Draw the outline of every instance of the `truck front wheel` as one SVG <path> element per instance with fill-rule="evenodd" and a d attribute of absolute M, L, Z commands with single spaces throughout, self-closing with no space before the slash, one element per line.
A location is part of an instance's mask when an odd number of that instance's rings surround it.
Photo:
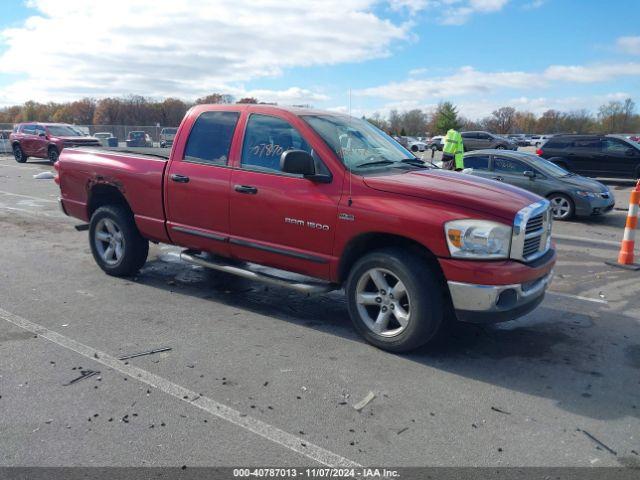
<path fill-rule="evenodd" d="M 91 218 L 89 233 L 89 238 L 91 250 L 96 262 L 107 274 L 115 276 L 132 276 L 143 266 L 147 259 L 149 246 L 148 241 L 141 236 L 129 211 L 125 207 L 114 205 L 97 208 Z"/>
<path fill-rule="evenodd" d="M 423 345 L 436 338 L 443 325 L 443 298 L 442 289 L 432 269 L 424 260 L 417 256 L 397 248 L 389 248 L 376 251 L 361 258 L 352 268 L 346 284 L 347 301 L 349 313 L 356 329 L 368 342 L 382 349 L 394 352 L 402 352 L 411 350 Z"/>

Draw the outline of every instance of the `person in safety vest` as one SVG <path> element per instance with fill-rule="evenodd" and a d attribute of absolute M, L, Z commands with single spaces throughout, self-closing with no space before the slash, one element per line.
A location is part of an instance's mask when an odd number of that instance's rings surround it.
<path fill-rule="evenodd" d="M 442 168 L 444 169 L 460 171 L 464 169 L 463 152 L 464 154 L 463 140 L 461 134 L 457 131 L 451 128 L 447 133 L 444 140 L 443 153 L 443 161 Z"/>

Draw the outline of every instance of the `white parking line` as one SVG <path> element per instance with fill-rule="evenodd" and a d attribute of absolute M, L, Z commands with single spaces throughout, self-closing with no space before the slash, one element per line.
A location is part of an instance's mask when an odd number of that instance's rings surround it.
<path fill-rule="evenodd" d="M 145 370 L 131 365 L 127 365 L 111 355 L 76 341 L 40 325 L 0 308 L 0 317 L 4 320 L 105 366 L 111 368 L 132 378 L 153 387 L 178 399 L 262 437 L 321 464 L 332 467 L 349 467 L 356 468 L 362 466 L 357 463 L 271 425 L 242 413 L 224 404 L 186 388 Z"/>
<path fill-rule="evenodd" d="M 596 303 L 603 304 L 608 304 L 608 301 L 603 299 L 596 299 L 582 296 L 551 291 L 547 291 L 548 296 L 549 295 L 561 297 L 568 298 Z"/>
<path fill-rule="evenodd" d="M 588 243 L 601 245 L 612 246 L 618 248 L 620 247 L 620 242 L 615 241 L 593 238 L 556 234 L 555 233 L 551 235 L 553 239 L 560 240 L 572 241 Z"/>
<path fill-rule="evenodd" d="M 0 190 L 0 194 L 10 196 L 29 199 L 36 201 L 40 201 L 52 203 L 58 203 L 57 200 L 47 199 L 39 197 L 31 196 L 29 195 L 19 194 L 3 191 Z"/>

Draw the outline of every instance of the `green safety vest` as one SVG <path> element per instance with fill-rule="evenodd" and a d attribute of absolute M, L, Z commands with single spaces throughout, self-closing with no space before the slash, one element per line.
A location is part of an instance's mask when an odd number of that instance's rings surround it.
<path fill-rule="evenodd" d="M 463 155 L 464 151 L 463 144 L 463 140 L 461 134 L 457 131 L 451 128 L 447 133 L 444 141 L 443 152 L 445 154 L 452 155 L 455 159 L 455 163 L 456 169 L 464 169 Z"/>

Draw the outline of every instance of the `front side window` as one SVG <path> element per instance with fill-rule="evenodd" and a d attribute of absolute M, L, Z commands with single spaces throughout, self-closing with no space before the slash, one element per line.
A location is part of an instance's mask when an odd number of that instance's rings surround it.
<path fill-rule="evenodd" d="M 303 115 L 303 120 L 307 122 L 332 150 L 336 155 L 349 170 L 356 170 L 360 173 L 378 168 L 387 169 L 391 167 L 403 165 L 403 160 L 417 161 L 416 157 L 391 137 L 364 120 L 338 115 Z"/>
<path fill-rule="evenodd" d="M 503 157 L 494 157 L 494 171 L 499 173 L 508 174 L 521 174 L 526 171 L 532 169 L 523 163 L 509 158 Z M 465 165 L 466 167 L 466 160 Z"/>
<path fill-rule="evenodd" d="M 35 125 L 31 124 L 27 124 L 29 125 L 24 125 L 22 128 L 22 133 L 25 134 L 34 135 L 35 133 Z"/>
<path fill-rule="evenodd" d="M 239 112 L 211 111 L 202 113 L 195 122 L 191 130 L 185 149 L 184 160 L 188 161 L 209 163 L 223 165 L 227 164 L 230 149 L 235 129 L 239 116 Z"/>
<path fill-rule="evenodd" d="M 258 114 L 252 114 L 247 123 L 242 153 L 241 164 L 243 168 L 268 171 L 280 171 L 280 159 L 283 152 L 289 150 L 303 150 L 312 154 L 311 148 L 297 130 L 286 121 L 276 117 Z"/>
<path fill-rule="evenodd" d="M 471 155 L 473 156 L 464 157 L 464 168 L 471 168 L 475 170 L 480 170 L 484 171 L 488 170 L 489 166 L 489 155 Z"/>

